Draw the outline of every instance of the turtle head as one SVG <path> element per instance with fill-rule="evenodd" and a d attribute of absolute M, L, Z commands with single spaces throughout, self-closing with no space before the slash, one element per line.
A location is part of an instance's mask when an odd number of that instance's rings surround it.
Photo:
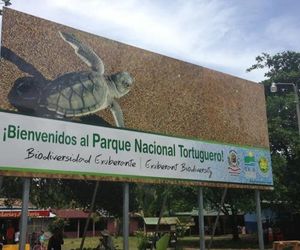
<path fill-rule="evenodd" d="M 129 92 L 132 86 L 134 81 L 133 79 L 128 72 L 118 72 L 120 73 L 113 74 L 111 77 L 112 81 L 114 82 L 116 89 L 116 97 L 118 97 L 118 98 L 123 96 Z"/>

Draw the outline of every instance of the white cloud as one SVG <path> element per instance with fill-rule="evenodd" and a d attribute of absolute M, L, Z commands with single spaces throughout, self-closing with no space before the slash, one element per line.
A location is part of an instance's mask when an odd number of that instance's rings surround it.
<path fill-rule="evenodd" d="M 31 0 L 24 1 L 20 0 L 13 0 L 13 8 L 54 21 L 129 44 L 203 66 L 208 67 L 238 76 L 256 81 L 262 80 L 263 72 L 255 71 L 251 73 L 245 73 L 245 70 L 253 64 L 255 57 L 263 52 L 275 53 L 286 49 L 299 50 L 298 42 L 300 37 L 299 16 L 292 10 L 296 7 L 289 4 L 293 0 L 288 0 L 286 4 L 279 5 L 279 1 L 273 3 L 257 0 L 237 2 L 233 0 L 168 0 L 164 1 L 154 0 L 91 0 L 87 1 L 77 0 L 47 0 L 43 1 Z"/>
<path fill-rule="evenodd" d="M 295 48 L 300 49 L 299 36 L 299 30 L 300 32 L 299 24 L 299 20 L 296 18 L 292 16 L 280 16 L 271 19 L 266 29 L 266 34 L 274 44 L 281 48 L 283 44 L 287 49 L 290 48 Z"/>

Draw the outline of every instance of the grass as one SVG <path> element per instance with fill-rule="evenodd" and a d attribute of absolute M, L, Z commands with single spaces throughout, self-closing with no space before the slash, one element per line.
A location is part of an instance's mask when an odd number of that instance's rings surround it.
<path fill-rule="evenodd" d="M 224 235 L 222 236 L 218 236 L 214 238 L 211 247 L 211 249 L 259 249 L 257 237 L 256 235 L 240 235 L 240 240 L 236 241 L 233 241 L 231 235 Z M 197 237 L 183 237 L 185 238 L 180 238 L 178 241 L 178 245 L 183 249 L 188 248 L 192 248 L 199 249 L 199 238 Z M 210 240 L 210 236 L 207 236 L 206 239 L 205 243 L 206 247 L 208 247 Z M 272 245 L 270 244 L 265 246 L 265 249 L 272 249 Z"/>
<path fill-rule="evenodd" d="M 81 242 L 81 238 L 77 238 L 75 239 L 64 239 L 64 245 L 62 245 L 62 250 L 64 250 L 79 249 Z M 84 248 L 95 248 L 99 243 L 99 238 L 97 237 L 87 237 L 85 240 L 84 244 Z M 129 248 L 130 250 L 132 249 L 133 250 L 137 249 L 137 238 L 135 237 L 130 237 L 129 240 Z M 123 247 L 123 238 L 121 237 L 117 237 L 119 238 L 113 238 L 115 245 L 121 250 Z"/>
<path fill-rule="evenodd" d="M 224 236 L 219 236 L 215 237 L 211 249 L 259 249 L 257 239 L 255 235 L 240 235 L 241 240 L 237 241 L 231 241 L 231 235 L 226 235 Z M 199 249 L 199 237 L 185 237 L 178 239 L 178 250 L 191 249 Z M 65 239 L 62 248 L 64 250 L 79 249 L 81 241 L 81 238 L 77 239 Z M 99 241 L 97 237 L 87 237 L 85 240 L 84 248 L 88 249 L 89 248 L 94 248 L 98 245 Z M 137 237 L 129 237 L 129 250 L 137 250 Z M 122 236 L 117 238 L 113 238 L 114 242 L 118 247 L 118 249 L 123 250 L 123 240 Z M 210 239 L 208 235 L 206 238 L 206 245 L 207 247 Z M 264 249 L 272 249 L 272 245 L 267 245 Z"/>

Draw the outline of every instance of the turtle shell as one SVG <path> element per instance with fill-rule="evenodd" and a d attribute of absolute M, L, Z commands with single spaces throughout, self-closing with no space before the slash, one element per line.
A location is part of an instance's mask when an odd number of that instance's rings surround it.
<path fill-rule="evenodd" d="M 83 116 L 97 111 L 106 107 L 107 106 L 108 92 L 108 87 L 105 79 L 102 74 L 92 71 L 87 71 L 85 72 L 74 72 L 65 74 L 59 77 L 46 86 L 41 100 L 40 101 L 41 105 L 50 111 L 52 111 L 59 115 L 66 117 Z"/>

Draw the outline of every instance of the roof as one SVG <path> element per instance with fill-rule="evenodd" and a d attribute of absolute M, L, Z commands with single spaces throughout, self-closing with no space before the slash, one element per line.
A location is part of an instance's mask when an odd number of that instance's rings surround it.
<path fill-rule="evenodd" d="M 193 210 L 189 212 L 179 212 L 175 213 L 177 217 L 178 216 L 192 216 L 194 217 L 199 216 L 199 211 L 194 209 L 195 210 Z M 213 210 L 209 210 L 203 209 L 203 215 L 206 216 L 217 216 L 218 212 L 218 211 Z M 224 214 L 221 210 L 220 215 L 224 215 Z"/>
<path fill-rule="evenodd" d="M 160 225 L 175 225 L 180 223 L 177 217 L 162 217 L 160 223 Z M 144 220 L 145 224 L 148 225 L 157 225 L 158 223 L 158 219 L 160 218 L 156 217 L 145 217 Z"/>
<path fill-rule="evenodd" d="M 55 214 L 56 214 L 57 217 L 62 218 L 87 218 L 89 213 L 82 210 L 76 209 L 52 209 L 51 211 Z"/>
<path fill-rule="evenodd" d="M 191 210 L 193 211 L 187 212 L 179 212 L 175 213 L 175 215 L 180 217 L 181 216 L 190 216 L 194 217 L 199 216 L 199 211 L 196 209 Z M 209 209 L 210 210 L 203 209 L 203 215 L 206 216 L 216 216 L 218 215 L 218 211 L 217 210 Z M 238 215 L 244 215 L 244 213 L 240 211 L 239 210 Z M 221 210 L 220 215 L 220 216 L 224 216 L 225 215 Z"/>
<path fill-rule="evenodd" d="M 195 222 L 192 216 L 180 216 L 179 220 L 181 225 L 188 226 L 194 226 L 195 224 Z"/>

